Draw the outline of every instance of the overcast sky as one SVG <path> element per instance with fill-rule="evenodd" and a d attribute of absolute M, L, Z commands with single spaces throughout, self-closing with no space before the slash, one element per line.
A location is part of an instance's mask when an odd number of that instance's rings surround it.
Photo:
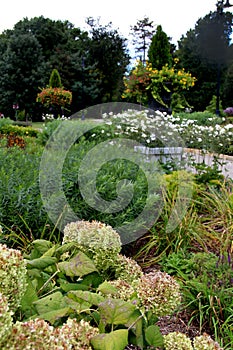
<path fill-rule="evenodd" d="M 142 19 L 146 16 L 157 25 L 162 25 L 162 28 L 168 36 L 172 38 L 172 42 L 176 44 L 182 34 L 186 34 L 189 29 L 193 29 L 198 19 L 215 10 L 217 0 L 138 0 L 116 0 L 114 1 L 108 0 L 41 0 L 37 1 L 33 0 L 5 0 L 1 7 L 0 16 L 0 32 L 7 29 L 12 29 L 16 23 L 26 17 L 29 19 L 41 16 L 55 20 L 67 20 L 81 29 L 85 29 L 85 19 L 90 16 L 96 18 L 101 17 L 101 24 L 105 24 L 112 22 L 114 28 L 119 30 L 120 34 L 127 38 L 129 37 L 130 27 L 136 24 L 137 20 Z"/>

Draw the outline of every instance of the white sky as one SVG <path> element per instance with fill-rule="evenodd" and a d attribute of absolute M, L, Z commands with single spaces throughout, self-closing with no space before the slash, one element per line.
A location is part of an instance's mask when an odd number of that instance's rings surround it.
<path fill-rule="evenodd" d="M 200 17 L 203 17 L 211 11 L 215 11 L 217 0 L 127 0 L 88 0 L 41 0 L 37 1 L 29 0 L 5 0 L 1 7 L 0 14 L 0 32 L 7 29 L 12 29 L 17 22 L 26 18 L 30 19 L 34 17 L 44 16 L 53 20 L 67 20 L 81 29 L 85 29 L 85 19 L 90 16 L 95 18 L 100 17 L 102 25 L 112 22 L 114 28 L 118 30 L 124 37 L 129 38 L 130 27 L 136 24 L 137 20 L 142 19 L 146 16 L 157 25 L 161 25 L 163 30 L 168 36 L 172 38 L 172 42 L 176 44 L 180 37 L 190 29 L 194 28 L 195 24 Z M 233 11 L 233 6 L 229 11 Z"/>

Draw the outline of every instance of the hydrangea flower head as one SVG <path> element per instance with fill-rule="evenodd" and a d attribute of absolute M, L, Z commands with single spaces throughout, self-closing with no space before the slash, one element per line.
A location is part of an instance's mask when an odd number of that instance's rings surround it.
<path fill-rule="evenodd" d="M 92 221 L 92 222 L 81 220 L 82 221 L 72 222 L 66 225 L 64 229 L 64 233 L 63 244 L 69 242 L 76 242 L 76 246 L 87 255 L 92 258 L 97 268 L 101 271 L 105 271 L 114 266 L 119 254 L 121 250 L 121 242 L 119 234 L 109 225 L 96 221 Z"/>
<path fill-rule="evenodd" d="M 15 249 L 8 248 L 5 244 L 0 244 L 0 291 L 7 299 L 10 310 L 15 311 L 19 307 L 20 303 L 22 297 L 25 292 L 27 284 L 26 275 L 26 263 L 20 251 Z"/>
<path fill-rule="evenodd" d="M 164 272 L 159 271 L 155 271 L 143 275 L 140 279 L 136 287 L 137 294 L 145 311 L 151 311 L 158 317 L 168 315 L 175 311 L 181 300 L 180 289 L 179 285 L 173 277 L 168 274 Z"/>
<path fill-rule="evenodd" d="M 193 350 L 192 344 L 190 339 L 184 334 L 179 332 L 172 332 L 165 335 L 163 336 L 164 340 L 164 345 L 166 350 Z"/>
<path fill-rule="evenodd" d="M 11 317 L 12 312 L 9 309 L 7 299 L 4 295 L 0 293 L 0 346 L 2 345 L 7 338 L 10 333 L 11 333 L 12 323 L 12 315 Z"/>

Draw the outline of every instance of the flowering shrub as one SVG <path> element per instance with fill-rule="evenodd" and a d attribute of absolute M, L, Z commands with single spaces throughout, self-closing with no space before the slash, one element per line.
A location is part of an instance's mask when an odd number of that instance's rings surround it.
<path fill-rule="evenodd" d="M 178 332 L 172 332 L 165 335 L 164 336 L 164 340 L 165 350 L 223 350 L 218 343 L 212 340 L 211 337 L 204 333 L 203 335 L 197 336 L 193 339 L 193 343 L 185 334 Z"/>
<path fill-rule="evenodd" d="M 183 69 L 178 69 L 174 66 L 170 69 L 167 64 L 160 70 L 154 69 L 151 64 L 147 61 L 145 67 L 141 61 L 138 61 L 136 67 L 132 71 L 130 75 L 124 79 L 125 90 L 122 97 L 133 101 L 138 103 L 147 104 L 149 100 L 150 96 L 163 105 L 168 107 L 162 97 L 165 92 L 175 92 L 177 93 L 188 89 L 194 85 L 196 80 L 191 74 L 187 72 Z"/>
<path fill-rule="evenodd" d="M 89 323 L 82 320 L 79 322 L 73 319 L 68 319 L 66 323 L 60 328 L 55 328 L 42 319 L 36 319 L 25 322 L 16 322 L 13 326 L 7 342 L 3 343 L 1 350 L 13 349 L 24 350 L 22 349 L 41 350 L 45 350 L 49 349 L 53 350 L 72 349 L 81 349 L 86 350 L 91 349 L 89 342 L 92 337 L 98 333 L 98 329 L 92 327 Z"/>
<path fill-rule="evenodd" d="M 68 339 L 69 341 L 70 348 L 74 349 L 91 350 L 90 344 L 89 344 L 92 337 L 98 334 L 99 332 L 98 328 L 96 328 L 92 327 L 89 323 L 83 320 L 82 319 L 79 323 L 74 319 L 68 319 L 64 325 L 60 328 L 59 333 L 63 337 Z"/>
<path fill-rule="evenodd" d="M 82 221 L 72 222 L 66 225 L 64 229 L 64 233 L 63 244 L 69 242 L 76 242 L 78 248 L 91 258 L 92 258 L 97 268 L 101 271 L 105 271 L 114 266 L 118 258 L 121 248 L 121 242 L 119 234 L 110 226 L 100 222 L 96 221 L 92 221 L 92 222 L 81 220 Z"/>
<path fill-rule="evenodd" d="M 210 336 L 205 333 L 203 335 L 197 336 L 195 337 L 193 341 L 193 345 L 195 350 L 223 350 L 219 345 L 218 343 L 213 340 Z"/>
<path fill-rule="evenodd" d="M 71 104 L 72 100 L 72 93 L 69 91 L 62 88 L 56 88 L 49 87 L 42 89 L 41 93 L 38 93 L 36 101 L 41 103 L 46 107 L 55 106 L 62 107 L 66 107 L 66 106 Z"/>
<path fill-rule="evenodd" d="M 0 293 L 0 346 L 4 343 L 11 331 L 12 325 L 12 319 L 11 312 L 10 312 L 8 304 L 7 299 L 4 295 Z"/>
<path fill-rule="evenodd" d="M 209 125 L 199 125 L 195 119 L 187 119 L 171 115 L 157 111 L 152 112 L 148 110 L 139 111 L 131 110 L 113 115 L 109 113 L 103 115 L 105 122 L 115 127 L 115 135 L 126 135 L 138 142 L 149 147 L 170 147 L 176 144 L 186 147 L 195 148 L 217 153 L 229 154 L 233 154 L 233 124 L 229 123 L 224 125 L 220 125 L 213 120 L 209 120 Z"/>
<path fill-rule="evenodd" d="M 131 283 L 136 280 L 142 277 L 143 273 L 141 268 L 136 261 L 123 255 L 119 254 L 117 260 L 116 259 L 115 274 L 115 278 L 123 280 L 129 283 Z"/>
<path fill-rule="evenodd" d="M 136 289 L 138 297 L 142 305 L 142 308 L 146 311 L 151 311 L 158 317 L 171 314 L 177 307 L 181 301 L 180 288 L 178 284 L 173 277 L 164 272 L 159 271 L 155 271 L 150 273 L 144 274 L 136 285 Z"/>
<path fill-rule="evenodd" d="M 0 244 L 0 291 L 7 299 L 9 306 L 10 310 L 14 311 L 19 307 L 20 303 L 22 297 L 25 292 L 27 283 L 26 280 L 26 264 L 20 251 L 18 250 L 8 248 L 5 244 Z"/>
<path fill-rule="evenodd" d="M 120 113 L 113 115 L 111 113 L 102 115 L 106 123 L 107 124 L 112 125 L 115 129 L 115 135 L 119 136 L 123 135 L 133 139 L 143 145 L 150 147 L 164 147 L 179 142 L 179 135 L 174 126 L 170 120 L 168 115 L 157 110 L 152 113 L 152 111 L 148 110 L 137 111 L 128 109 L 128 111 Z"/>
<path fill-rule="evenodd" d="M 179 332 L 172 332 L 164 336 L 164 341 L 165 349 L 168 350 L 193 350 L 192 344 L 190 339 L 184 334 Z"/>
<path fill-rule="evenodd" d="M 116 279 L 118 280 L 109 281 L 109 286 L 113 287 L 114 288 L 109 288 L 108 292 L 106 294 L 112 298 L 122 299 L 122 300 L 126 301 L 130 301 L 132 296 L 135 295 L 135 290 L 132 285 L 125 281 L 120 279 Z M 101 291 L 100 294 L 102 295 Z"/>

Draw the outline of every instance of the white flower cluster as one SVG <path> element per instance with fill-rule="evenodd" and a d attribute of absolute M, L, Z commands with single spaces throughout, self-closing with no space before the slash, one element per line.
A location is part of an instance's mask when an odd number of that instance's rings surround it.
<path fill-rule="evenodd" d="M 52 114 L 44 114 L 46 115 L 42 114 L 42 120 L 45 121 L 49 121 L 54 120 L 54 115 Z"/>
<path fill-rule="evenodd" d="M 109 225 L 96 221 L 88 222 L 90 221 L 81 220 L 79 221 L 70 223 L 65 226 L 64 231 L 63 244 L 69 242 L 76 242 L 77 248 L 84 252 L 88 256 L 92 258 L 97 268 L 102 272 L 107 270 L 112 267 L 114 267 L 118 258 L 121 248 L 121 242 L 119 234 Z"/>
<path fill-rule="evenodd" d="M 92 327 L 89 323 L 82 320 L 78 322 L 74 319 L 68 319 L 66 323 L 60 328 L 55 328 L 42 319 L 37 319 L 33 320 L 30 320 L 26 322 L 16 322 L 13 326 L 6 342 L 1 347 L 2 350 L 14 350 L 12 349 L 22 350 L 26 349 L 33 350 L 69 350 L 74 349 L 91 350 L 90 340 L 94 335 L 98 334 L 98 329 Z"/>
<path fill-rule="evenodd" d="M 127 283 L 131 283 L 137 280 L 143 276 L 143 273 L 141 268 L 139 264 L 133 259 L 127 257 L 123 255 L 119 254 L 116 262 L 115 273 L 115 277 L 116 279 L 120 279 L 129 282 Z"/>
<path fill-rule="evenodd" d="M 6 341 L 8 337 L 11 332 L 13 322 L 12 321 L 12 313 L 9 309 L 7 299 L 4 295 L 0 293 L 0 346 Z"/>
<path fill-rule="evenodd" d="M 102 115 L 106 124 L 111 125 L 115 125 L 115 134 L 120 136 L 121 135 L 128 136 L 136 141 L 148 146 L 152 147 L 163 147 L 168 146 L 181 141 L 179 135 L 175 129 L 173 124 L 166 113 L 163 113 L 159 111 L 155 111 L 152 115 L 148 110 L 138 110 L 129 110 L 124 112 L 113 115 L 112 113 Z"/>
<path fill-rule="evenodd" d="M 173 277 L 166 273 L 159 271 L 152 272 L 145 274 L 141 277 L 136 285 L 136 289 L 137 295 L 141 303 L 141 308 L 146 311 L 150 311 L 158 317 L 162 316 L 169 315 L 178 307 L 181 301 L 180 286 Z"/>
<path fill-rule="evenodd" d="M 224 153 L 232 144 L 233 128 L 233 124 L 219 125 L 213 118 L 209 118 L 208 121 L 210 125 L 198 125 L 197 120 L 186 119 L 182 119 L 178 116 L 169 115 L 155 110 L 152 115 L 148 110 L 137 111 L 138 110 L 130 110 L 116 114 L 111 113 L 102 115 L 106 124 L 111 125 L 115 125 L 116 131 L 115 130 L 116 135 L 129 135 L 130 137 L 143 144 L 150 147 L 165 147 L 179 144 L 185 147 L 190 147 L 203 149 L 214 152 L 220 153 Z"/>
<path fill-rule="evenodd" d="M 185 334 L 178 332 L 172 332 L 165 335 L 163 336 L 164 340 L 164 342 L 165 350 L 223 350 L 218 343 L 213 340 L 210 336 L 204 333 L 203 335 L 197 336 L 191 341 Z"/>
<path fill-rule="evenodd" d="M 25 292 L 27 283 L 26 278 L 26 263 L 20 251 L 15 249 L 10 249 L 4 244 L 0 244 L 0 291 L 7 299 L 9 306 L 10 310 L 15 311 L 19 307 L 20 303 L 22 297 Z"/>

